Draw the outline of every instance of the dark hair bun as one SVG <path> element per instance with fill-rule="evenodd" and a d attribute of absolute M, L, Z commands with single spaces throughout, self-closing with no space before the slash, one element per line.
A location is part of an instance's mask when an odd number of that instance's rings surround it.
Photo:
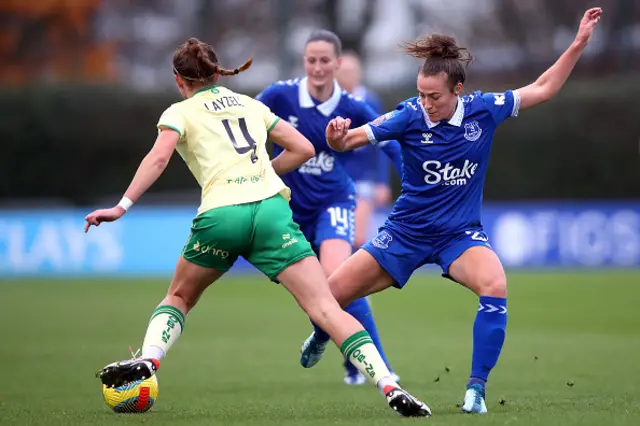
<path fill-rule="evenodd" d="M 428 55 L 433 58 L 442 58 L 461 59 L 460 47 L 458 47 L 454 38 L 449 36 L 439 35 L 434 35 L 425 39 L 425 50 Z"/>
<path fill-rule="evenodd" d="M 457 45 L 456 41 L 453 37 L 439 34 L 434 34 L 429 36 L 419 39 L 411 43 L 406 43 L 402 46 L 404 51 L 408 54 L 417 58 L 428 60 L 447 59 L 451 59 L 466 62 L 470 62 L 472 58 L 467 49 Z"/>

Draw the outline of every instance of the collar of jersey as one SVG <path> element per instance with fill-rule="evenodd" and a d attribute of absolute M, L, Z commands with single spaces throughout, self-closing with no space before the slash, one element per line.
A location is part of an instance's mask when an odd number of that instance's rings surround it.
<path fill-rule="evenodd" d="M 454 126 L 459 127 L 461 126 L 464 116 L 464 104 L 459 96 L 457 102 L 456 110 L 454 114 L 448 123 Z M 429 118 L 427 113 L 421 103 L 420 104 L 423 112 L 424 118 L 429 128 L 432 128 L 440 124 L 440 121 L 436 122 L 432 122 Z"/>
<path fill-rule="evenodd" d="M 358 85 L 360 86 L 356 86 L 353 90 L 353 96 L 357 98 L 361 98 L 363 101 L 367 96 L 367 89 L 362 85 Z"/>
<path fill-rule="evenodd" d="M 338 84 L 336 80 L 334 80 L 334 88 L 332 96 L 326 101 L 316 106 L 308 90 L 307 81 L 306 77 L 299 82 L 299 104 L 301 108 L 312 108 L 316 107 L 319 112 L 328 117 L 332 114 L 337 107 L 341 99 L 342 93 L 342 89 Z"/>
<path fill-rule="evenodd" d="M 210 90 L 217 87 L 217 85 L 213 84 L 215 85 L 208 86 L 200 89 L 195 92 L 194 92 L 192 96 L 194 96 L 202 92 Z"/>

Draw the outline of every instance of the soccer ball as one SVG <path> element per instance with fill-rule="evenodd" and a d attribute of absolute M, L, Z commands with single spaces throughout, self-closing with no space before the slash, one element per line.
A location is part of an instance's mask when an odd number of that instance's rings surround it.
<path fill-rule="evenodd" d="M 110 388 L 102 385 L 103 396 L 106 404 L 114 411 L 118 413 L 142 413 L 148 411 L 153 405 L 158 395 L 158 381 L 155 375 L 146 379 L 133 382 L 129 384 L 114 388 Z"/>

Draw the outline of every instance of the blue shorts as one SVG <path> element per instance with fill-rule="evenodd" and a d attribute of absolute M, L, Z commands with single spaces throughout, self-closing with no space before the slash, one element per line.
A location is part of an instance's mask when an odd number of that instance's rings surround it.
<path fill-rule="evenodd" d="M 352 246 L 354 242 L 355 220 L 355 211 L 356 203 L 354 199 L 349 201 L 339 202 L 330 205 L 313 217 L 308 217 L 301 221 L 296 220 L 294 212 L 294 219 L 300 226 L 303 233 L 312 246 L 315 252 L 319 255 L 319 249 L 322 242 L 331 239 L 340 239 L 349 242 Z"/>
<path fill-rule="evenodd" d="M 371 254 L 379 264 L 396 282 L 395 286 L 402 289 L 414 271 L 425 264 L 436 264 L 440 266 L 445 277 L 450 278 L 448 274 L 450 266 L 456 259 L 470 247 L 479 246 L 491 248 L 487 236 L 482 227 L 473 227 L 455 234 L 417 239 L 411 236 L 394 226 L 392 222 L 388 222 L 380 228 L 377 236 L 372 240 L 366 243 L 362 248 Z"/>

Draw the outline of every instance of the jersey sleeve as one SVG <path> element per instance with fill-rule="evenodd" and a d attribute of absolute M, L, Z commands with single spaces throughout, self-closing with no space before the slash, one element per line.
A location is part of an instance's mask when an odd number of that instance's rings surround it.
<path fill-rule="evenodd" d="M 411 119 L 411 111 L 404 102 L 398 106 L 396 110 L 387 113 L 379 117 L 365 125 L 364 129 L 368 137 L 370 143 L 374 145 L 381 141 L 393 140 L 402 141 L 406 129 Z"/>
<path fill-rule="evenodd" d="M 502 93 L 486 93 L 481 96 L 484 102 L 486 108 L 490 113 L 496 125 L 500 124 L 510 117 L 515 117 L 518 115 L 520 103 L 520 96 L 517 90 L 509 90 Z"/>
<path fill-rule="evenodd" d="M 164 111 L 159 120 L 157 124 L 159 131 L 163 128 L 168 128 L 174 130 L 179 134 L 181 139 L 185 136 L 186 132 L 186 122 L 183 115 L 179 110 L 178 105 L 171 105 L 168 109 Z"/>
<path fill-rule="evenodd" d="M 280 119 L 280 118 L 272 112 L 270 108 L 260 101 L 255 101 L 258 106 L 258 109 L 264 121 L 265 126 L 267 130 L 267 133 L 270 133 Z"/>

